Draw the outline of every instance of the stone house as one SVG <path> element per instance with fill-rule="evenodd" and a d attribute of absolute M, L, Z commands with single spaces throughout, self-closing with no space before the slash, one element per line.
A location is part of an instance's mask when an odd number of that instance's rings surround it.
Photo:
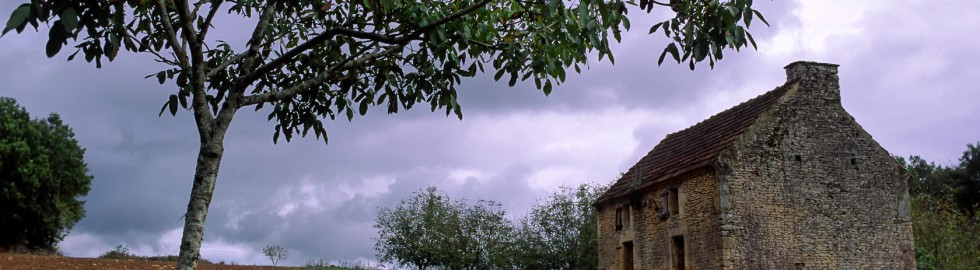
<path fill-rule="evenodd" d="M 599 269 L 611 270 L 654 269 L 914 269 L 915 259 L 906 171 L 841 107 L 837 65 L 811 62 L 795 62 L 786 67 L 788 79 L 784 85 L 715 115 L 695 125 L 667 136 L 602 195 L 594 204 L 598 211 L 599 247 Z"/>

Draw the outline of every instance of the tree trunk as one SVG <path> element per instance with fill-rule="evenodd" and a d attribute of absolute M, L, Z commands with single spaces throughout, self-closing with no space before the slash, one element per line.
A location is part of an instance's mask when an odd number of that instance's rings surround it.
<path fill-rule="evenodd" d="M 191 195 L 186 213 L 177 269 L 184 270 L 196 269 L 200 254 L 200 250 L 204 235 L 205 221 L 215 186 L 223 151 L 223 136 L 218 135 L 202 140 L 199 152 Z M 225 132 L 216 132 L 222 135 Z"/>

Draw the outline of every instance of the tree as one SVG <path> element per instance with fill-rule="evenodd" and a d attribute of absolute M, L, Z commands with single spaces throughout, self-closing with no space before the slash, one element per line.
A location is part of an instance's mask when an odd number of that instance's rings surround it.
<path fill-rule="evenodd" d="M 980 209 L 980 141 L 976 145 L 968 144 L 957 166 L 944 166 L 929 162 L 918 156 L 910 156 L 907 164 L 905 158 L 895 157 L 913 176 L 909 181 L 910 193 L 914 195 L 927 195 L 938 198 L 948 198 L 957 205 L 960 210 L 972 217 L 974 212 Z"/>
<path fill-rule="evenodd" d="M 431 268 L 458 269 L 504 269 L 509 262 L 511 247 L 511 227 L 498 203 L 481 199 L 472 205 L 463 200 L 453 201 L 433 186 L 414 193 L 411 197 L 404 199 L 393 209 L 381 208 L 374 226 L 379 232 L 379 236 L 375 240 L 375 249 L 381 262 L 394 263 L 402 267 L 409 266 L 422 270 Z"/>
<path fill-rule="evenodd" d="M 10 248 L 22 246 L 32 250 L 55 250 L 56 244 L 64 238 L 77 221 L 86 215 L 81 198 L 89 192 L 92 177 L 87 175 L 88 170 L 83 158 L 85 149 L 79 146 L 70 127 L 64 124 L 57 114 L 51 114 L 45 119 L 31 119 L 27 111 L 16 103 L 12 98 L 0 97 L 0 247 Z"/>
<path fill-rule="evenodd" d="M 980 152 L 976 146 L 969 144 L 958 165 L 954 167 L 944 166 L 929 162 L 917 156 L 912 156 L 907 160 L 897 156 L 898 162 L 903 165 L 910 174 L 909 185 L 911 200 L 913 229 L 915 237 L 917 263 L 918 269 L 968 269 L 980 264 L 980 209 L 980 204 L 970 203 L 980 199 L 977 184 L 980 180 L 977 168 Z"/>
<path fill-rule="evenodd" d="M 598 242 L 597 213 L 592 204 L 609 187 L 586 184 L 582 184 L 575 188 L 563 187 L 555 193 L 549 196 L 548 200 L 533 207 L 531 211 L 520 223 L 517 234 L 519 248 L 522 252 L 518 253 L 520 269 L 596 269 L 598 262 Z"/>
<path fill-rule="evenodd" d="M 473 204 L 469 204 L 464 200 L 457 203 L 456 207 L 461 209 L 459 218 L 451 219 L 452 223 L 450 228 L 453 241 L 449 243 L 450 259 L 443 264 L 449 269 L 507 269 L 511 264 L 511 258 L 516 250 L 513 249 L 512 240 L 513 225 L 505 218 L 506 213 L 497 202 L 486 200 L 478 200 Z"/>
<path fill-rule="evenodd" d="M 622 30 L 631 28 L 625 15 L 634 2 L 619 0 L 437 0 L 433 1 L 395 0 L 336 1 L 332 0 L 201 0 L 33 0 L 14 9 L 3 32 L 49 26 L 45 52 L 52 58 L 68 44 L 76 49 L 67 59 L 72 60 L 79 53 L 100 68 L 104 58 L 112 62 L 121 52 L 148 53 L 167 68 L 153 75 L 161 85 L 170 81 L 175 90 L 159 113 L 189 110 L 197 126 L 200 148 L 181 241 L 179 269 L 195 269 L 204 230 L 204 225 L 223 154 L 225 134 L 238 110 L 248 107 L 268 108 L 268 118 L 276 121 L 273 143 L 283 137 L 288 141 L 295 135 L 305 136 L 312 130 L 314 135 L 327 141 L 323 119 L 348 118 L 367 113 L 372 106 L 382 106 L 389 114 L 421 104 L 463 117 L 456 96 L 461 79 L 492 68 L 497 81 L 507 76 L 509 85 L 530 79 L 547 95 L 566 78 L 566 68 L 580 71 L 592 51 L 614 62 L 609 46 L 609 34 L 618 41 Z M 662 10 L 676 15 L 652 27 L 650 32 L 661 31 L 671 40 L 660 55 L 661 64 L 668 53 L 676 62 L 687 61 L 691 68 L 705 59 L 712 65 L 723 57 L 723 50 L 755 46 L 751 35 L 745 29 L 755 16 L 766 22 L 752 7 L 752 0 L 671 0 L 669 4 L 652 0 L 639 0 L 639 8 L 644 11 Z M 255 23 L 247 42 L 239 48 L 212 37 L 215 17 L 221 14 L 252 18 Z"/>
<path fill-rule="evenodd" d="M 267 245 L 262 251 L 265 256 L 269 258 L 273 265 L 276 266 L 278 262 L 284 259 L 288 259 L 288 250 L 280 246 L 276 245 Z"/>
<path fill-rule="evenodd" d="M 971 217 L 980 218 L 973 215 L 980 210 L 980 141 L 976 145 L 972 144 L 968 144 L 966 150 L 960 159 L 960 163 L 953 176 L 956 187 L 956 191 L 955 200 L 961 209 L 967 212 Z"/>
<path fill-rule="evenodd" d="M 456 215 L 450 200 L 443 194 L 439 193 L 435 187 L 430 187 L 422 191 L 416 192 L 410 197 L 401 201 L 394 209 L 380 208 L 374 227 L 379 230 L 379 236 L 375 240 L 375 249 L 378 253 L 379 261 L 384 262 L 396 263 L 400 266 L 412 266 L 420 270 L 424 270 L 440 263 L 438 258 L 444 255 L 439 248 L 450 237 L 447 233 L 448 221 Z"/>

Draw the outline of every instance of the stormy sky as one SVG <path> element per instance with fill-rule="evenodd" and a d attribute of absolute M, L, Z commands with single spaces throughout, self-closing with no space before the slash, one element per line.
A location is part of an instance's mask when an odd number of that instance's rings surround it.
<path fill-rule="evenodd" d="M 893 155 L 918 155 L 943 164 L 957 163 L 966 145 L 980 140 L 980 97 L 977 80 L 980 76 L 979 1 L 847 0 L 821 1 L 755 1 L 772 26 L 755 23 L 751 29 L 760 49 L 729 53 L 712 71 L 706 64 L 691 72 L 686 65 L 666 64 L 658 68 L 656 61 L 666 41 L 661 34 L 647 35 L 647 28 L 664 17 L 631 10 L 632 29 L 614 49 L 617 63 L 594 62 L 581 74 L 573 74 L 547 98 L 526 82 L 510 88 L 486 74 L 463 82 L 460 94 L 464 120 L 422 108 L 389 116 L 378 109 L 354 120 L 326 122 L 331 144 L 309 138 L 273 145 L 273 123 L 265 121 L 267 112 L 240 111 L 226 139 L 226 150 L 207 225 L 202 255 L 207 260 L 267 265 L 259 250 L 267 244 L 281 245 L 292 252 L 285 264 L 300 265 L 310 259 L 374 261 L 372 225 L 379 207 L 390 207 L 419 189 L 434 184 L 455 198 L 488 199 L 502 203 L 513 217 L 525 214 L 533 203 L 564 185 L 612 182 L 666 135 L 781 85 L 785 80 L 784 65 L 799 60 L 839 63 L 843 105 L 874 138 Z M 57 112 L 74 130 L 94 179 L 85 207 L 88 213 L 59 246 L 67 256 L 94 257 L 120 244 L 141 255 L 176 254 L 196 158 L 197 134 L 190 113 L 159 117 L 157 113 L 174 88 L 143 77 L 162 68 L 148 56 L 125 54 L 100 70 L 83 61 L 66 62 L 67 53 L 48 60 L 44 54 L 45 32 L 0 37 L 0 96 L 13 97 L 36 118 Z M 223 19 L 214 33 L 231 42 L 243 42 L 246 31 L 235 19 Z M 1 1 L 2 22 L 21 1 Z"/>

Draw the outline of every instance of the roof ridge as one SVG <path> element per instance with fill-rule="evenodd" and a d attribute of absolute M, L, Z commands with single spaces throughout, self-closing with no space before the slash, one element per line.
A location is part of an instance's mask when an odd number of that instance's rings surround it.
<path fill-rule="evenodd" d="M 687 128 L 668 134 L 653 148 L 616 181 L 609 190 L 597 199 L 596 204 L 626 195 L 633 189 L 641 189 L 704 166 L 716 157 L 725 149 L 729 148 L 736 139 L 754 124 L 759 115 L 778 102 L 798 80 L 791 80 L 778 87 L 715 114 Z M 633 182 L 637 176 L 642 184 L 638 187 L 627 182 Z"/>
<path fill-rule="evenodd" d="M 731 107 L 720 112 L 714 114 L 705 119 L 703 119 L 695 124 L 683 129 L 666 135 L 665 138 L 669 137 L 676 134 L 681 133 L 696 127 L 717 117 L 722 114 L 736 109 L 748 103 L 755 102 L 759 99 L 768 94 L 776 92 L 781 89 L 796 82 L 796 80 L 793 80 L 786 83 L 771 90 L 765 92 Z"/>

